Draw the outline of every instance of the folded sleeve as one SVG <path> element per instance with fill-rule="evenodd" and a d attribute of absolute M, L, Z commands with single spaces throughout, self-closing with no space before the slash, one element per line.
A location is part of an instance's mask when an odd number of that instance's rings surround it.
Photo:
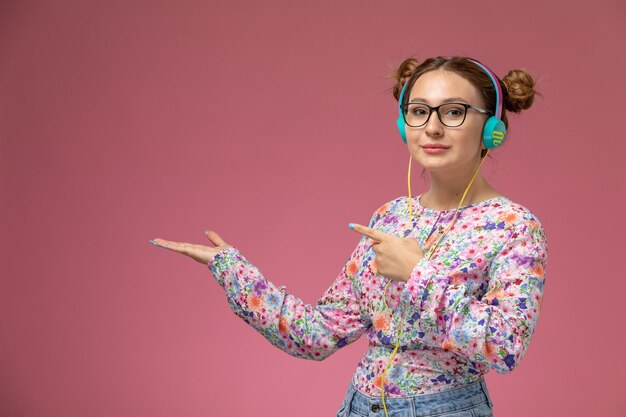
<path fill-rule="evenodd" d="M 366 240 L 362 239 L 331 286 L 327 289 L 315 305 L 306 304 L 301 300 L 265 279 L 259 270 L 242 256 L 236 248 L 229 248 L 222 250 L 209 261 L 208 265 L 217 282 L 224 288 L 228 302 L 233 312 L 253 327 L 272 344 L 291 355 L 301 358 L 315 360 L 325 359 L 340 348 L 358 339 L 369 326 L 368 319 L 362 316 L 358 295 L 357 273 L 361 264 L 361 258 L 366 248 Z"/>
<path fill-rule="evenodd" d="M 424 330 L 425 342 L 430 345 L 443 348 L 462 355 L 473 361 L 487 365 L 500 373 L 510 372 L 519 362 L 527 348 L 537 321 L 543 295 L 547 254 L 547 244 L 545 235 L 540 223 L 534 220 L 526 220 L 508 230 L 508 239 L 500 248 L 487 268 L 486 275 L 488 286 L 483 296 L 478 298 L 467 293 L 465 285 L 455 283 L 445 265 L 424 258 L 414 268 L 400 297 L 405 307 L 417 316 Z"/>

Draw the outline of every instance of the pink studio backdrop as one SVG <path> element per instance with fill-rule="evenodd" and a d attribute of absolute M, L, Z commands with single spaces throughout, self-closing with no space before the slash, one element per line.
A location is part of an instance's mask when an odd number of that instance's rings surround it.
<path fill-rule="evenodd" d="M 487 376 L 497 416 L 626 416 L 624 302 L 626 283 L 614 260 L 623 258 L 624 169 L 624 117 L 626 50 L 626 4 L 621 1 L 570 2 L 420 2 L 414 0 L 393 2 L 59 1 L 0 2 L 0 242 L 0 416 L 20 417 L 139 416 L 331 416 L 337 411 L 355 367 L 366 348 L 365 337 L 320 363 L 292 358 L 272 346 L 230 311 L 223 294 L 206 267 L 148 244 L 154 236 L 204 243 L 203 230 L 212 227 L 261 269 L 267 278 L 313 304 L 335 277 L 359 239 L 346 224 L 367 221 L 375 208 L 405 192 L 406 150 L 395 129 L 396 109 L 385 73 L 407 56 L 466 54 L 483 61 L 502 77 L 509 69 L 524 67 L 537 77 L 542 96 L 530 110 L 511 118 L 510 141 L 484 170 L 499 191 L 532 209 L 547 229 L 550 251 L 544 308 L 527 356 L 512 374 Z M 416 173 L 414 192 L 426 188 Z"/>

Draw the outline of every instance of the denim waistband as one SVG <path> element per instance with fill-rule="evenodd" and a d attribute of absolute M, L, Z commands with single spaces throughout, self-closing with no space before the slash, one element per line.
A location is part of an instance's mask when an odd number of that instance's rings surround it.
<path fill-rule="evenodd" d="M 481 380 L 437 393 L 398 398 L 385 397 L 389 417 L 412 416 L 434 416 L 444 413 L 465 410 L 486 402 L 491 408 L 492 404 L 485 382 Z M 350 411 L 362 416 L 385 416 L 381 397 L 373 397 L 360 393 L 351 381 L 342 409 L 336 416 L 342 417 L 350 415 Z"/>

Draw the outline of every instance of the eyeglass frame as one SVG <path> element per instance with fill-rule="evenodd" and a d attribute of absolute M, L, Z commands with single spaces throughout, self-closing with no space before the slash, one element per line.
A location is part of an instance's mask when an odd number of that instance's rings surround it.
<path fill-rule="evenodd" d="M 402 112 L 402 116 L 404 121 L 407 126 L 415 128 L 421 127 L 426 125 L 434 111 L 442 125 L 448 127 L 459 127 L 463 124 L 466 119 L 467 115 L 467 110 L 472 109 L 484 114 L 491 116 L 491 112 L 481 108 L 470 105 L 470 104 L 458 102 L 449 102 L 443 103 L 438 106 L 432 107 L 425 103 L 421 102 L 410 102 L 401 106 Z M 450 104 L 462 105 L 465 109 L 463 120 L 458 125 L 454 126 L 449 126 L 442 121 L 442 118 L 439 112 L 439 108 Z M 406 119 L 407 109 L 410 104 L 418 104 L 426 106 L 430 110 L 427 118 L 423 124 L 415 126 L 409 124 Z"/>

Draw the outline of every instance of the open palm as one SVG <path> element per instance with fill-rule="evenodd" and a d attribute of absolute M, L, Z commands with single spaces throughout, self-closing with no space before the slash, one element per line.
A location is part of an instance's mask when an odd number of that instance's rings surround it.
<path fill-rule="evenodd" d="M 201 263 L 205 264 L 219 252 L 224 249 L 232 246 L 228 244 L 216 233 L 212 231 L 206 231 L 205 233 L 207 237 L 214 246 L 207 246 L 198 244 L 170 241 L 159 238 L 150 241 L 153 245 L 160 247 L 185 255 Z"/>

